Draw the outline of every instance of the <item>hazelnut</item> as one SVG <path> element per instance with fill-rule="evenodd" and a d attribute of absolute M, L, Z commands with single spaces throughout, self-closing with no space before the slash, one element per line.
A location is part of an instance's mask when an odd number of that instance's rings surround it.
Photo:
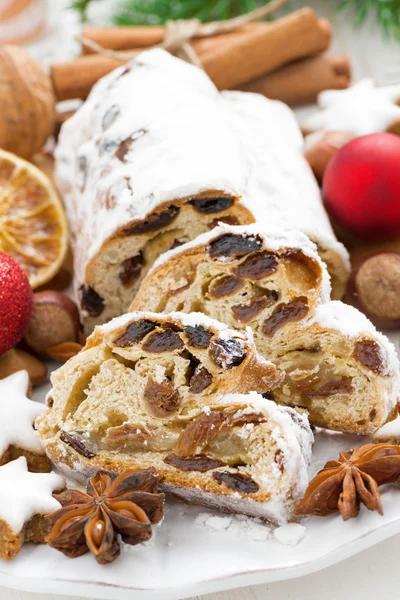
<path fill-rule="evenodd" d="M 316 132 L 318 133 L 308 135 L 305 140 L 305 157 L 314 173 L 315 177 L 321 184 L 325 170 L 329 161 L 340 148 L 354 138 L 354 135 L 345 132 L 337 131 L 329 131 L 327 132 Z"/>
<path fill-rule="evenodd" d="M 382 251 L 370 255 L 359 262 L 354 268 L 348 282 L 346 297 L 346 301 L 365 313 L 377 327 L 384 329 L 400 328 L 400 253 L 392 251 Z"/>
<path fill-rule="evenodd" d="M 61 292 L 55 291 L 45 291 L 34 294 L 34 304 L 33 311 L 30 323 L 24 338 L 24 343 L 28 350 L 46 357 L 48 348 L 66 342 L 76 342 L 78 339 L 80 328 L 78 309 L 73 301 Z"/>

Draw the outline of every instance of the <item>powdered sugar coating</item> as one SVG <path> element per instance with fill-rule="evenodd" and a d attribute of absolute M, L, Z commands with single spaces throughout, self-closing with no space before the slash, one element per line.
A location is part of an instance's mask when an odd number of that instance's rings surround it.
<path fill-rule="evenodd" d="M 30 400 L 27 396 L 29 384 L 29 374 L 25 371 L 20 371 L 0 380 L 0 456 L 11 446 L 13 446 L 39 454 L 45 454 L 33 426 L 36 418 L 45 412 L 46 408 L 43 404 Z"/>
<path fill-rule="evenodd" d="M 386 131 L 395 123 L 400 121 L 400 84 L 386 87 L 377 87 L 371 79 L 363 79 L 348 89 L 342 90 L 327 90 L 320 93 L 318 97 L 318 103 L 320 110 L 310 116 L 302 122 L 302 127 L 307 131 L 343 131 L 359 136 Z"/>
<path fill-rule="evenodd" d="M 24 525 L 35 515 L 51 514 L 61 508 L 60 504 L 52 495 L 53 491 L 61 490 L 65 485 L 64 478 L 54 473 L 32 473 L 28 471 L 26 457 L 21 457 L 0 467 L 0 519 L 6 522 L 16 534 L 20 533 Z"/>
<path fill-rule="evenodd" d="M 379 443 L 383 442 L 394 443 L 400 443 L 400 416 L 399 416 L 393 420 L 388 422 L 382 427 L 376 431 L 373 437 L 373 441 Z"/>
<path fill-rule="evenodd" d="M 85 282 L 85 268 L 107 239 L 128 223 L 143 219 L 162 203 L 188 197 L 209 190 L 216 190 L 239 198 L 257 219 L 276 227 L 301 229 L 340 254 L 345 262 L 348 255 L 335 238 L 322 205 L 319 190 L 309 168 L 302 155 L 302 138 L 292 112 L 282 104 L 257 95 L 238 92 L 220 94 L 204 72 L 156 48 L 142 53 L 126 67 L 120 67 L 99 82 L 93 89 L 86 103 L 63 126 L 56 154 L 56 179 L 66 204 L 76 243 L 75 288 Z M 118 158 L 116 151 L 120 143 L 129 138 L 133 140 L 123 161 Z"/>

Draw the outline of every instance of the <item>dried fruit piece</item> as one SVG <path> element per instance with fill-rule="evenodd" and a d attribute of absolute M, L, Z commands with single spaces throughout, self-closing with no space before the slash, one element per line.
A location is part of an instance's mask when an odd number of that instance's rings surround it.
<path fill-rule="evenodd" d="M 1 191 L 0 214 L 0 251 L 10 256 L 20 264 L 28 276 L 30 285 L 34 288 L 44 284 L 53 278 L 59 270 L 66 256 L 68 244 L 68 236 L 66 219 L 63 206 L 52 184 L 45 174 L 29 162 L 25 161 L 10 153 L 0 150 L 0 177 Z"/>
<path fill-rule="evenodd" d="M 213 469 L 223 466 L 222 462 L 218 460 L 207 457 L 208 456 L 199 455 L 192 457 L 182 457 L 172 454 L 165 457 L 164 462 L 174 467 L 183 471 L 191 471 L 206 472 Z"/>
<path fill-rule="evenodd" d="M 356 342 L 354 350 L 354 356 L 356 360 L 377 374 L 382 374 L 384 367 L 384 361 L 381 349 L 378 343 L 372 340 L 361 340 Z"/>
<path fill-rule="evenodd" d="M 234 293 L 241 289 L 244 285 L 244 281 L 236 277 L 229 275 L 217 280 L 215 284 L 210 288 L 209 292 L 210 296 L 217 299 Z"/>
<path fill-rule="evenodd" d="M 137 448 L 143 448 L 150 438 L 150 432 L 142 425 L 133 423 L 125 423 L 120 426 L 109 428 L 106 435 L 103 439 L 103 442 L 107 445 L 113 448 L 122 448 L 126 447 Z"/>
<path fill-rule="evenodd" d="M 95 455 L 92 451 L 88 449 L 84 443 L 82 436 L 77 433 L 69 433 L 62 430 L 60 434 L 60 439 L 65 443 L 69 445 L 77 452 L 83 456 L 89 459 L 93 458 Z"/>
<path fill-rule="evenodd" d="M 252 480 L 250 476 L 240 473 L 220 472 L 213 473 L 213 478 L 220 484 L 224 484 L 233 490 L 238 492 L 247 493 L 255 493 L 259 490 L 259 486 L 256 482 Z"/>
<path fill-rule="evenodd" d="M 80 289 L 81 293 L 81 306 L 83 310 L 87 312 L 90 317 L 96 317 L 100 315 L 103 310 L 105 306 L 104 300 L 91 286 L 87 287 L 82 285 Z"/>
<path fill-rule="evenodd" d="M 256 317 L 263 310 L 273 304 L 272 300 L 266 296 L 259 298 L 255 299 L 248 304 L 236 305 L 232 306 L 232 311 L 235 318 L 243 323 L 247 323 Z"/>
<path fill-rule="evenodd" d="M 186 426 L 180 435 L 175 446 L 175 452 L 180 456 L 192 456 L 201 453 L 207 445 L 219 435 L 221 426 L 225 423 L 226 415 L 223 411 L 219 411 L 213 410 L 196 418 Z"/>
<path fill-rule="evenodd" d="M 262 251 L 248 257 L 235 269 L 235 273 L 238 277 L 242 277 L 256 280 L 260 280 L 277 271 L 279 262 L 277 257 L 273 254 L 266 251 Z"/>
<path fill-rule="evenodd" d="M 124 229 L 122 233 L 125 235 L 132 235 L 153 232 L 162 229 L 174 221 L 177 217 L 180 211 L 179 207 L 172 205 L 162 212 L 151 214 L 147 220 L 134 224 L 131 226 Z"/>
<path fill-rule="evenodd" d="M 127 287 L 133 285 L 137 281 L 140 276 L 142 267 L 144 263 L 143 256 L 141 250 L 136 256 L 126 259 L 122 263 L 122 269 L 119 275 L 120 280 L 123 285 Z"/>
<path fill-rule="evenodd" d="M 198 366 L 195 369 L 193 374 L 190 379 L 189 384 L 189 389 L 191 393 L 196 394 L 203 392 L 212 382 L 213 378 L 206 368 Z"/>
<path fill-rule="evenodd" d="M 210 214 L 224 211 L 231 207 L 234 201 L 234 199 L 230 197 L 219 197 L 215 198 L 202 198 L 191 200 L 190 203 L 197 211 L 203 214 Z"/>
<path fill-rule="evenodd" d="M 209 255 L 213 258 L 222 257 L 233 258 L 239 258 L 260 249 L 262 247 L 262 243 L 258 237 L 252 236 L 237 235 L 231 234 L 226 234 L 211 242 L 208 248 Z"/>
<path fill-rule="evenodd" d="M 134 142 L 141 137 L 147 133 L 147 130 L 142 129 L 135 132 L 129 137 L 123 140 L 119 145 L 115 153 L 115 155 L 120 161 L 124 162 L 127 154 L 129 153 Z"/>
<path fill-rule="evenodd" d="M 151 321 L 147 320 L 140 320 L 132 322 L 128 325 L 124 333 L 114 340 L 114 343 L 120 347 L 128 347 L 138 343 L 149 333 L 155 329 L 157 324 Z"/>
<path fill-rule="evenodd" d="M 149 405 L 152 412 L 155 416 L 160 418 L 167 417 L 178 409 L 180 402 L 180 398 L 178 390 L 176 390 L 171 382 L 167 379 L 165 379 L 160 383 L 156 381 L 150 376 L 149 377 L 144 392 L 144 397 Z"/>
<path fill-rule="evenodd" d="M 143 348 L 145 351 L 158 353 L 167 351 L 171 351 L 183 348 L 184 344 L 182 340 L 177 332 L 170 328 L 163 329 L 165 330 L 155 332 L 148 337 L 143 344 Z"/>
<path fill-rule="evenodd" d="M 302 299 L 298 299 L 286 304 L 283 303 L 277 306 L 270 317 L 264 322 L 262 330 L 265 335 L 270 336 L 274 335 L 278 329 L 287 323 L 293 321 L 297 321 L 303 319 L 308 313 L 309 307 L 308 309 L 307 301 Z"/>
<path fill-rule="evenodd" d="M 345 378 L 333 380 L 320 384 L 319 378 L 315 378 L 315 380 L 304 380 L 295 383 L 295 390 L 303 395 L 306 399 L 321 398 L 337 394 L 344 394 L 353 392 L 352 377 L 345 377 Z"/>
<path fill-rule="evenodd" d="M 242 344 L 238 340 L 232 339 L 224 340 L 218 339 L 212 341 L 210 345 L 210 353 L 213 360 L 217 365 L 225 369 L 230 369 L 239 365 L 242 363 L 246 356 L 246 352 Z"/>
<path fill-rule="evenodd" d="M 211 339 L 214 334 L 210 331 L 201 326 L 186 326 L 184 330 L 188 338 L 188 344 L 195 348 L 203 349 L 208 347 Z"/>

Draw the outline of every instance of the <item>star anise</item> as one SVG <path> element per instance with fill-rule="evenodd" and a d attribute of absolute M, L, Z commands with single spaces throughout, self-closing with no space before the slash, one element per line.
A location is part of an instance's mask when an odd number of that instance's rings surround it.
<path fill-rule="evenodd" d="M 50 517 L 53 528 L 47 540 L 48 545 L 62 552 L 67 556 L 72 558 L 80 556 L 88 551 L 92 552 L 98 563 L 103 564 L 110 563 L 117 559 L 120 553 L 120 546 L 116 537 L 119 533 L 124 542 L 133 545 L 139 544 L 151 538 L 152 532 L 151 525 L 159 522 L 163 516 L 164 494 L 158 493 L 158 477 L 153 469 L 137 472 L 129 470 L 116 477 L 103 473 L 98 473 L 88 481 L 86 493 L 76 490 L 68 490 L 55 496 L 63 507 Z"/>
<path fill-rule="evenodd" d="M 303 498 L 295 509 L 295 515 L 310 515 L 325 516 L 340 511 L 343 520 L 358 517 L 361 502 L 370 510 L 375 510 L 382 515 L 383 511 L 378 486 L 389 483 L 398 483 L 400 476 L 400 446 L 385 444 L 368 444 L 348 452 L 341 452 L 338 459 L 329 461 L 310 483 Z"/>

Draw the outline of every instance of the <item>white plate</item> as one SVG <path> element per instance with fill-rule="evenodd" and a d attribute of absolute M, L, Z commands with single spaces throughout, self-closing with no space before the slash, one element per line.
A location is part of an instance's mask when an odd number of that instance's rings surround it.
<path fill-rule="evenodd" d="M 362 509 L 360 517 L 345 523 L 337 515 L 327 518 L 312 518 L 305 522 L 306 536 L 295 546 L 284 545 L 274 538 L 272 531 L 268 539 L 256 541 L 257 535 L 238 532 L 238 523 L 234 517 L 235 528 L 217 530 L 195 521 L 199 514 L 213 515 L 212 511 L 168 501 L 164 522 L 155 529 L 155 535 L 148 544 L 136 547 L 124 546 L 120 557 L 113 565 L 99 566 L 90 554 L 76 559 L 69 559 L 57 551 L 45 546 L 27 544 L 13 562 L 0 561 L 0 585 L 22 590 L 46 593 L 57 593 L 113 600 L 132 600 L 133 592 L 136 600 L 172 600 L 244 586 L 288 579 L 314 572 L 340 561 L 388 537 L 400 532 L 399 490 L 394 487 L 381 488 L 384 516 Z M 337 457 L 339 452 L 367 442 L 368 438 L 319 431 L 316 436 L 310 475 L 314 475 L 328 459 Z M 259 537 L 265 537 L 266 527 L 252 522 Z M 45 397 L 43 389 L 39 397 Z"/>

